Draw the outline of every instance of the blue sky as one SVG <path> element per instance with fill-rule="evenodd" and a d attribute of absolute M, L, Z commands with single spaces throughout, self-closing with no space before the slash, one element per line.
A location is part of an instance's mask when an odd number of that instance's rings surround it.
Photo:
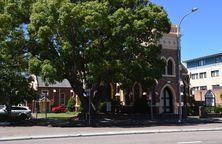
<path fill-rule="evenodd" d="M 190 12 L 193 7 L 197 7 L 198 11 L 195 12 L 185 18 L 181 25 L 181 32 L 183 36 L 181 38 L 181 45 L 182 51 L 181 55 L 182 57 L 182 61 L 190 59 L 208 55 L 222 52 L 222 0 L 150 0 L 155 4 L 163 6 L 166 11 L 167 11 L 169 19 L 171 20 L 172 24 L 177 25 L 183 16 L 189 12 Z"/>

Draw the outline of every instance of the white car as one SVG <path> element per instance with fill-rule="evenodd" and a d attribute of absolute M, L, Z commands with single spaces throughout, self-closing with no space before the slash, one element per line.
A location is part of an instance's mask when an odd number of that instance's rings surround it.
<path fill-rule="evenodd" d="M 29 119 L 32 117 L 31 112 L 31 111 L 28 107 L 24 106 L 12 106 L 11 109 L 11 116 L 14 117 L 18 117 L 22 119 L 22 120 Z M 3 106 L 0 110 L 0 115 L 7 115 L 7 113 L 6 106 Z"/>

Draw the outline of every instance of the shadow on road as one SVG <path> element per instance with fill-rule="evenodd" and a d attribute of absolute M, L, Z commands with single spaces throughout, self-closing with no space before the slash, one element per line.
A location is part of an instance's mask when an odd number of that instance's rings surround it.
<path fill-rule="evenodd" d="M 150 120 L 150 118 L 146 115 L 98 115 L 93 117 L 92 117 L 90 121 L 85 119 L 85 117 L 74 117 L 68 120 L 47 119 L 43 118 L 27 120 L 20 121 L 2 122 L 1 121 L 0 126 L 40 126 L 61 127 L 123 127 L 125 128 L 130 127 L 128 128 L 137 127 L 146 127 L 165 126 L 194 125 L 202 124 L 217 123 L 221 123 L 222 119 L 220 118 L 205 118 L 193 117 L 189 117 L 180 122 L 179 123 L 177 118 L 160 119 L 156 119 Z"/>

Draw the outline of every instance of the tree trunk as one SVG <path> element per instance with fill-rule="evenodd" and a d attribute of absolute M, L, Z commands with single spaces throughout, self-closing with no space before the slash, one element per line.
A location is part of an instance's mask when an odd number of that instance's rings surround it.
<path fill-rule="evenodd" d="M 87 97 L 86 97 L 82 94 L 84 93 L 83 84 L 79 81 L 71 79 L 68 79 L 69 82 L 71 86 L 74 91 L 78 96 L 80 100 L 81 104 L 82 112 L 84 113 L 88 112 L 88 101 Z"/>

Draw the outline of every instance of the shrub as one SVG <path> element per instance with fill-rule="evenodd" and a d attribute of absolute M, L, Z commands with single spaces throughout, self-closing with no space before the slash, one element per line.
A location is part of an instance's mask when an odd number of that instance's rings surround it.
<path fill-rule="evenodd" d="M 74 111 L 75 103 L 76 103 L 75 98 L 74 96 L 71 96 L 68 101 L 67 107 L 68 111 L 73 112 Z"/>
<path fill-rule="evenodd" d="M 100 102 L 98 107 L 98 111 L 101 112 L 105 113 L 106 111 L 106 102 Z"/>
<path fill-rule="evenodd" d="M 214 111 L 214 107 L 204 107 L 204 112 L 208 114 Z"/>
<path fill-rule="evenodd" d="M 222 107 L 215 107 L 214 112 L 217 113 L 221 113 L 222 111 Z"/>
<path fill-rule="evenodd" d="M 193 106 L 189 106 L 191 107 L 187 107 L 187 113 L 190 117 L 191 116 L 197 115 L 197 107 Z"/>

